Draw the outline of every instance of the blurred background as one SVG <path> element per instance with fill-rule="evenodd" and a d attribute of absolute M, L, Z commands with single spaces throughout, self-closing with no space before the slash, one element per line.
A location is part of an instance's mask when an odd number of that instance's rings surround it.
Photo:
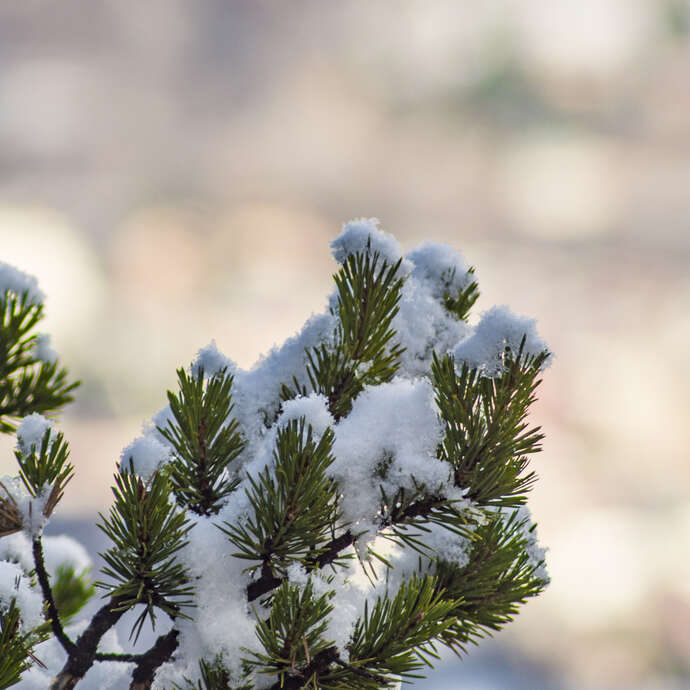
<path fill-rule="evenodd" d="M 244 368 L 324 308 L 335 266 L 327 245 L 350 217 L 377 216 L 408 250 L 425 239 L 452 244 L 476 267 L 482 294 L 480 310 L 506 302 L 518 313 L 534 316 L 557 358 L 546 375 L 532 419 L 546 430 L 545 450 L 532 464 L 540 476 L 531 501 L 553 582 L 545 594 L 524 607 L 516 622 L 461 662 L 449 659 L 417 687 L 443 689 L 673 690 L 690 687 L 690 269 L 690 3 L 683 0 L 401 0 L 394 2 L 168 0 L 47 3 L 27 0 L 0 4 L 0 258 L 36 275 L 47 295 L 45 331 L 82 387 L 61 422 L 72 445 L 77 474 L 61 507 L 64 526 L 93 544 L 95 513 L 108 507 L 110 476 L 121 450 L 163 404 L 176 370 L 212 339 Z M 3 439 L 0 474 L 15 472 L 10 440 Z"/>

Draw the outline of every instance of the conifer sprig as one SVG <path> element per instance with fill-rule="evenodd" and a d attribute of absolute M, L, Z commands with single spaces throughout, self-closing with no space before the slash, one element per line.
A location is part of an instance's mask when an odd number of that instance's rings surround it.
<path fill-rule="evenodd" d="M 0 537 L 8 536 L 21 530 L 23 526 L 23 521 L 22 514 L 16 500 L 12 494 L 2 482 L 0 482 Z"/>
<path fill-rule="evenodd" d="M 437 657 L 432 643 L 454 624 L 451 613 L 458 602 L 445 595 L 439 588 L 435 577 L 414 575 L 403 581 L 394 596 L 384 595 L 379 597 L 371 608 L 366 603 L 363 616 L 357 623 L 349 645 L 350 663 L 377 675 L 384 676 L 390 684 L 399 678 L 415 678 L 422 677 L 414 673 L 428 664 L 427 656 Z"/>
<path fill-rule="evenodd" d="M 64 690 L 78 684 L 95 662 L 133 663 L 130 689 L 145 690 L 169 660 L 177 677 L 191 676 L 184 690 L 253 690 L 257 685 L 274 689 L 379 690 L 416 677 L 437 658 L 436 643 L 458 652 L 509 622 L 521 603 L 541 592 L 547 578 L 526 509 L 517 509 L 535 477 L 526 467 L 531 454 L 539 450 L 542 434 L 526 420 L 548 354 L 532 323 L 501 308 L 485 314 L 470 339 L 454 351 L 484 365 L 474 369 L 432 349 L 451 352 L 480 293 L 472 272 L 457 279 L 465 264 L 443 247 L 433 246 L 409 253 L 403 274 L 398 244 L 370 219 L 348 224 L 332 246 L 341 267 L 334 277 L 336 288 L 326 320 L 334 328 L 313 345 L 322 320 L 308 326 L 296 341 L 304 353 L 304 369 L 293 376 L 291 387 L 279 383 L 283 366 L 294 375 L 294 342 L 272 353 L 249 377 L 240 376 L 243 430 L 233 416 L 234 377 L 225 369 L 207 378 L 201 368 L 178 372 L 179 391 L 169 393 L 170 419 L 156 430 L 167 442 L 149 436 L 132 444 L 129 467 L 115 475 L 114 504 L 99 526 L 113 543 L 103 555 L 106 601 L 73 642 L 62 625 L 90 596 L 89 586 L 71 571 L 59 571 L 51 580 L 44 563 L 40 531 L 32 529 L 35 569 L 48 621 L 27 638 L 11 608 L 0 613 L 0 686 L 6 674 L 13 683 L 32 660 L 31 645 L 49 625 L 69 657 L 50 688 Z M 37 359 L 52 356 L 33 332 L 43 313 L 37 288 L 18 295 L 7 290 L 0 300 L 0 432 L 11 430 L 17 419 L 32 412 L 52 412 L 71 398 L 65 370 Z M 23 485 L 49 516 L 73 473 L 64 437 L 49 430 L 28 448 L 21 438 L 17 455 Z M 219 550 L 198 519 L 195 549 L 204 558 L 241 558 L 252 576 L 219 597 L 218 609 L 204 600 L 182 630 L 179 620 L 194 603 L 194 587 L 223 590 L 223 576 L 217 568 L 201 569 L 193 585 L 183 560 L 193 524 L 186 515 L 214 516 L 227 508 L 221 528 L 231 542 Z M 131 630 L 135 643 L 145 622 L 164 611 L 173 625 L 144 653 L 98 652 L 102 638 L 128 610 L 142 608 Z M 0 484 L 0 536 L 24 528 L 25 506 L 8 489 Z M 388 572 L 361 592 L 348 577 L 380 569 L 354 554 L 353 545 L 403 572 Z M 390 382 L 372 404 L 344 422 L 364 388 Z M 425 371 L 435 390 L 435 407 L 416 379 L 409 400 L 400 391 Z M 523 342 L 487 363 L 499 344 L 524 329 Z M 261 611 L 248 619 L 233 591 L 249 604 L 263 596 Z M 404 280 L 412 281 L 405 293 L 405 327 L 395 332 Z M 194 658 L 189 641 L 195 629 L 206 658 Z M 303 396 L 277 417 L 276 385 L 283 401 Z M 6 284 L 33 285 L 29 277 L 8 271 Z M 213 346 L 198 361 L 224 361 Z M 378 548 L 380 536 L 397 544 L 390 554 Z M 358 454 L 364 464 L 350 471 L 343 461 Z M 335 422 L 320 435 L 315 432 L 329 412 Z M 313 574 L 313 570 L 338 566 L 330 579 Z M 342 599 L 336 583 L 342 575 L 348 588 Z M 405 479 L 396 483 L 392 467 Z M 28 423 L 25 438 L 35 438 Z"/>
<path fill-rule="evenodd" d="M 476 511 L 469 509 L 465 501 L 458 499 L 449 499 L 442 495 L 429 493 L 419 486 L 416 491 L 411 492 L 402 487 L 392 496 L 388 495 L 381 486 L 380 531 L 381 536 L 401 546 L 413 549 L 422 555 L 427 555 L 431 552 L 424 540 L 424 532 L 429 532 L 428 525 L 440 525 L 460 538 L 471 540 L 475 538 L 475 529 L 479 516 Z"/>
<path fill-rule="evenodd" d="M 248 496 L 252 507 L 252 514 L 247 521 L 234 524 L 224 522 L 220 528 L 239 551 L 235 556 L 255 562 L 250 571 L 262 567 L 262 573 L 268 577 L 275 577 L 276 573 L 283 575 L 290 563 L 303 560 L 318 553 L 330 539 L 332 528 L 338 518 L 337 488 L 325 472 L 333 460 L 332 452 L 333 432 L 328 428 L 318 441 L 302 416 L 299 420 L 293 420 L 278 430 L 272 468 L 268 465 L 256 478 L 249 476 Z"/>
<path fill-rule="evenodd" d="M 456 486 L 467 489 L 465 496 L 480 505 L 513 506 L 525 503 L 525 494 L 536 479 L 534 472 L 523 473 L 527 467 L 530 455 L 539 451 L 543 437 L 538 427 L 530 427 L 526 420 L 529 408 L 536 398 L 535 391 L 540 383 L 540 370 L 550 353 L 544 352 L 536 356 L 524 354 L 523 350 L 525 341 L 524 336 L 518 353 L 506 352 L 504 358 L 504 372 L 496 378 L 483 376 L 480 370 L 463 363 L 458 374 L 453 356 L 447 355 L 440 358 L 434 354 L 431 370 L 436 400 L 445 429 L 445 436 L 438 450 L 439 457 L 449 462 L 454 469 Z"/>
<path fill-rule="evenodd" d="M 62 564 L 56 568 L 52 589 L 53 595 L 58 613 L 62 621 L 68 622 L 75 614 L 79 612 L 95 592 L 94 586 L 88 577 L 88 569 L 78 573 L 71 564 Z"/>
<path fill-rule="evenodd" d="M 73 400 L 72 391 L 79 385 L 78 381 L 68 382 L 66 369 L 59 366 L 57 362 L 47 362 L 37 359 L 35 353 L 38 337 L 33 330 L 43 317 L 43 305 L 32 300 L 28 291 L 18 295 L 8 290 L 0 296 L 0 433 L 13 433 L 16 428 L 16 420 L 33 413 L 52 412 Z"/>
<path fill-rule="evenodd" d="M 527 531 L 524 519 L 519 518 L 517 511 L 511 511 L 507 516 L 500 511 L 489 513 L 487 521 L 476 529 L 476 540 L 469 554 L 469 562 L 462 567 L 442 561 L 437 564 L 438 591 L 444 590 L 443 596 L 452 598 L 456 603 L 452 611 L 455 621 L 443 635 L 443 642 L 456 652 L 466 652 L 467 643 L 475 643 L 485 635 L 499 630 L 517 614 L 519 605 L 542 592 L 547 583 L 539 574 L 539 568 L 544 563 L 530 560 L 527 548 Z"/>
<path fill-rule="evenodd" d="M 232 395 L 233 377 L 223 370 L 204 382 L 204 369 L 199 369 L 196 375 L 188 375 L 184 369 L 178 369 L 179 394 L 168 391 L 168 399 L 174 420 L 169 420 L 165 428 L 158 427 L 158 431 L 167 439 L 174 449 L 173 457 L 166 467 L 173 491 L 180 505 L 202 515 L 217 513 L 223 500 L 237 487 L 238 481 L 230 476 L 228 466 L 241 452 L 245 445 L 236 420 L 229 418 L 233 408 Z"/>
<path fill-rule="evenodd" d="M 64 494 L 64 488 L 74 475 L 74 467 L 69 461 L 69 446 L 61 432 L 55 434 L 51 429 L 46 429 L 42 437 L 40 445 L 32 444 L 29 450 L 19 447 L 14 453 L 20 469 L 20 476 L 23 484 L 33 498 L 41 496 L 46 489 L 50 488 L 43 509 L 44 517 L 50 517 L 54 509 Z"/>
<path fill-rule="evenodd" d="M 6 609 L 0 608 L 0 688 L 8 688 L 20 682 L 22 673 L 30 667 L 32 662 L 42 666 L 42 662 L 33 654 L 33 647 L 40 642 L 48 638 L 47 634 L 29 630 L 23 630 L 20 618 L 20 611 L 16 604 L 16 600 L 12 599 Z"/>
<path fill-rule="evenodd" d="M 324 636 L 328 626 L 327 619 L 332 610 L 329 594 L 316 595 L 310 580 L 305 587 L 284 583 L 275 591 L 272 602 L 271 612 L 268 618 L 257 623 L 257 636 L 264 651 L 260 653 L 253 653 L 248 660 L 260 674 L 278 675 L 281 687 L 288 676 L 298 676 L 301 684 L 297 687 L 307 686 L 312 682 L 318 687 L 329 687 L 321 682 L 316 669 L 305 670 L 315 660 L 333 645 Z"/>
<path fill-rule="evenodd" d="M 470 311 L 478 299 L 480 295 L 477 282 L 473 279 L 464 287 L 457 289 L 454 295 L 451 288 L 456 275 L 456 269 L 454 268 L 442 274 L 441 281 L 444 286 L 443 296 L 442 301 L 445 308 L 457 318 L 463 321 L 467 321 L 469 317 Z M 474 267 L 470 267 L 467 273 L 473 278 L 475 272 Z"/>
<path fill-rule="evenodd" d="M 174 690 L 253 690 L 253 685 L 249 684 L 237 685 L 231 683 L 230 674 L 223 664 L 222 658 L 219 656 L 211 662 L 204 659 L 199 660 L 199 668 L 200 678 L 195 682 L 185 677 L 185 686 L 174 685 Z"/>
<path fill-rule="evenodd" d="M 119 602 L 115 610 L 126 610 L 143 603 L 144 609 L 133 625 L 131 634 L 136 640 L 147 617 L 155 627 L 156 609 L 162 610 L 172 618 L 186 617 L 180 608 L 192 606 L 194 589 L 184 567 L 177 558 L 176 553 L 188 543 L 187 538 L 191 525 L 182 511 L 168 501 L 170 486 L 166 478 L 160 473 L 155 473 L 148 486 L 132 472 L 115 473 L 115 485 L 112 489 L 115 499 L 108 518 L 100 514 L 102 522 L 97 526 L 110 538 L 114 546 L 101 555 L 108 565 L 101 571 L 116 584 L 100 581 L 95 584 Z"/>
<path fill-rule="evenodd" d="M 312 391 L 325 395 L 329 402 L 329 408 L 336 421 L 350 412 L 353 401 L 366 385 L 375 385 L 391 380 L 399 366 L 398 360 L 405 348 L 393 342 L 396 332 L 391 323 L 399 310 L 398 305 L 404 280 L 398 273 L 402 259 L 393 264 L 383 260 L 377 252 L 371 252 L 369 245 L 366 251 L 349 255 L 338 272 L 333 276 L 336 286 L 336 305 L 330 310 L 338 319 L 333 347 L 323 344 L 307 351 L 307 374 Z M 281 398 L 286 400 L 308 392 L 295 378 L 292 388 L 284 384 Z"/>

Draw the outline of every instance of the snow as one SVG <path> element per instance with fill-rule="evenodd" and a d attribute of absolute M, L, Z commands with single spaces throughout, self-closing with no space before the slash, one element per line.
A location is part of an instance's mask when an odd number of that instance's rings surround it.
<path fill-rule="evenodd" d="M 144 481 L 148 481 L 156 470 L 157 470 L 170 459 L 170 448 L 165 445 L 156 438 L 152 436 L 141 436 L 124 448 L 120 457 L 120 471 L 129 471 L 132 462 L 134 472 L 141 477 Z"/>
<path fill-rule="evenodd" d="M 499 376 L 503 372 L 502 356 L 508 347 L 515 355 L 519 350 L 521 339 L 525 336 L 524 354 L 537 355 L 549 348 L 537 333 L 535 319 L 515 315 L 507 306 L 495 306 L 483 314 L 474 332 L 456 346 L 453 353 L 457 363 L 465 362 L 471 367 L 478 367 L 484 375 L 492 377 Z M 550 364 L 551 356 L 546 361 L 546 365 Z"/>
<path fill-rule="evenodd" d="M 45 561 L 47 569 L 51 574 L 56 572 L 59 566 L 71 566 L 74 570 L 78 574 L 87 569 L 92 567 L 92 561 L 84 546 L 74 539 L 66 535 L 59 535 L 55 536 L 45 536 L 42 540 L 44 551 Z"/>
<path fill-rule="evenodd" d="M 546 583 L 550 581 L 545 562 L 546 549 L 541 546 L 538 541 L 536 526 L 532 520 L 531 514 L 528 507 L 523 505 L 515 509 L 517 513 L 517 519 L 523 523 L 522 532 L 526 542 L 526 549 L 529 559 L 529 564 L 536 568 L 534 575 Z M 510 511 L 506 511 L 506 516 L 510 515 Z"/>
<path fill-rule="evenodd" d="M 282 410 L 277 422 L 277 427 L 285 427 L 292 421 L 304 417 L 306 423 L 312 427 L 313 432 L 317 439 L 321 437 L 327 429 L 335 424 L 334 420 L 328 409 L 328 400 L 324 395 L 313 393 L 311 395 L 290 400 L 283 403 Z"/>
<path fill-rule="evenodd" d="M 43 438 L 47 430 L 51 431 L 49 443 L 49 448 L 57 436 L 53 430 L 53 422 L 42 415 L 38 413 L 33 413 L 24 418 L 18 428 L 16 433 L 17 439 L 17 449 L 21 451 L 24 455 L 29 455 L 33 452 L 40 453 Z"/>
<path fill-rule="evenodd" d="M 55 574 L 59 566 L 63 565 L 72 566 L 75 572 L 79 573 L 92 566 L 92 561 L 86 549 L 73 538 L 66 535 L 43 536 L 42 541 L 46 567 L 51 576 Z M 12 561 L 18 563 L 27 573 L 34 568 L 31 539 L 23 532 L 18 532 L 0 539 L 0 561 Z"/>
<path fill-rule="evenodd" d="M 50 493 L 50 487 L 46 484 L 35 498 L 30 495 L 20 477 L 3 476 L 0 480 L 4 488 L 2 492 L 3 499 L 6 490 L 12 498 L 19 512 L 22 529 L 31 538 L 40 535 L 47 521 L 43 514 L 43 510 Z"/>
<path fill-rule="evenodd" d="M 181 552 L 181 560 L 187 568 L 194 581 L 197 594 L 196 607 L 188 612 L 193 620 L 180 620 L 177 624 L 180 634 L 175 663 L 163 665 L 155 680 L 153 688 L 168 688 L 183 677 L 198 678 L 198 662 L 200 658 L 213 658 L 218 654 L 224 654 L 231 673 L 237 676 L 241 673 L 238 651 L 241 647 L 256 648 L 257 642 L 255 631 L 256 620 L 246 599 L 246 588 L 249 583 L 249 576 L 243 571 L 247 563 L 229 555 L 230 547 L 226 537 L 216 526 L 218 516 L 213 519 L 190 515 L 194 522 L 188 546 Z"/>
<path fill-rule="evenodd" d="M 274 423 L 280 409 L 281 384 L 293 385 L 293 375 L 297 378 L 299 384 L 304 385 L 309 381 L 306 372 L 307 357 L 305 352 L 322 343 L 332 344 L 337 321 L 333 315 L 327 312 L 323 314 L 311 316 L 299 333 L 285 341 L 281 347 L 275 347 L 248 371 L 238 370 L 233 387 L 234 414 L 250 444 L 243 455 L 247 458 L 251 455 L 253 444 L 261 439 L 267 428 Z"/>
<path fill-rule="evenodd" d="M 379 254 L 381 259 L 393 264 L 401 258 L 402 252 L 399 244 L 392 234 L 382 231 L 379 227 L 380 223 L 377 218 L 361 218 L 344 223 L 342 233 L 330 243 L 333 256 L 338 263 L 343 264 L 351 254 L 366 252 L 368 242 L 370 252 Z"/>
<path fill-rule="evenodd" d="M 202 368 L 206 378 L 212 377 L 226 369 L 226 374 L 230 375 L 234 374 L 237 368 L 237 364 L 224 355 L 219 351 L 215 341 L 211 341 L 211 343 L 198 351 L 196 358 L 191 368 L 191 372 L 195 377 Z"/>
<path fill-rule="evenodd" d="M 22 680 L 15 687 L 19 690 L 45 690 L 50 684 L 54 676 L 61 670 L 66 660 L 66 655 L 57 639 L 53 637 L 34 648 L 34 653 L 47 668 L 43 669 L 35 664 L 22 676 Z M 78 684 L 79 690 L 118 690 L 129 686 L 134 665 L 129 663 L 96 662 Z M 102 638 L 99 647 L 100 652 L 123 653 L 123 648 L 119 641 L 116 630 L 111 628 Z M 72 639 L 76 639 L 85 629 L 87 620 L 66 627 L 66 632 Z"/>
<path fill-rule="evenodd" d="M 20 296 L 24 293 L 27 293 L 29 302 L 35 304 L 39 304 L 43 302 L 45 298 L 44 293 L 39 289 L 38 282 L 36 278 L 4 262 L 0 262 L 0 299 L 2 299 L 8 290 Z"/>
<path fill-rule="evenodd" d="M 20 612 L 20 619 L 25 630 L 31 629 L 43 623 L 43 601 L 39 590 L 31 587 L 30 579 L 19 564 L 4 561 L 0 561 L 0 610 L 7 610 L 12 599 L 15 599 Z"/>
<path fill-rule="evenodd" d="M 425 485 L 432 491 L 447 484 L 449 477 L 449 466 L 436 458 L 436 449 L 442 438 L 442 427 L 436 410 L 432 385 L 425 379 L 409 380 L 398 378 L 388 383 L 366 388 L 354 401 L 351 413 L 336 425 L 333 451 L 336 459 L 327 471 L 337 483 L 343 496 L 342 505 L 345 520 L 358 523 L 357 529 L 371 529 L 380 501 L 379 483 L 392 494 L 400 487 L 414 489 L 414 480 Z M 382 463 L 388 465 L 383 478 L 377 476 Z"/>
<path fill-rule="evenodd" d="M 431 283 L 433 296 L 441 300 L 448 291 L 452 296 L 466 288 L 475 279 L 468 272 L 470 268 L 461 255 L 447 245 L 429 242 L 425 242 L 419 247 L 406 254 L 406 258 L 414 265 L 412 276 L 421 282 Z"/>
<path fill-rule="evenodd" d="M 15 532 L 13 534 L 0 538 L 0 561 L 11 561 L 19 564 L 23 569 L 27 573 L 34 568 L 31 542 L 23 532 Z"/>
<path fill-rule="evenodd" d="M 436 284 L 430 281 L 421 281 L 413 274 L 407 278 L 403 286 L 398 313 L 393 320 L 392 326 L 398 332 L 395 340 L 406 348 L 400 358 L 400 367 L 399 374 L 408 377 L 419 377 L 427 374 L 431 364 L 433 351 L 443 353 L 454 348 L 459 342 L 471 333 L 471 328 L 463 321 L 457 319 L 445 309 L 436 295 Z"/>
<path fill-rule="evenodd" d="M 351 558 L 348 567 L 340 568 L 336 572 L 326 571 L 315 571 L 308 573 L 298 564 L 291 565 L 287 573 L 290 583 L 304 587 L 310 582 L 316 597 L 330 592 L 332 596 L 330 602 L 334 608 L 329 617 L 326 635 L 338 647 L 343 657 L 347 658 L 346 646 L 353 632 L 356 621 L 363 614 L 365 601 L 371 596 L 374 588 L 364 574 L 357 558 Z M 351 547 L 344 555 L 354 556 L 354 551 Z"/>

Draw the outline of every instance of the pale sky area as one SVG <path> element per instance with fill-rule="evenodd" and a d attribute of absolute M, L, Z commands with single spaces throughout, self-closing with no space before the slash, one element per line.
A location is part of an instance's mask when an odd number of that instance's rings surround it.
<path fill-rule="evenodd" d="M 531 417 L 546 433 L 543 453 L 532 463 L 540 478 L 530 499 L 553 584 L 468 665 L 453 661 L 418 688 L 521 689 L 510 673 L 532 672 L 527 687 L 590 690 L 673 690 L 690 687 L 690 272 L 690 4 L 684 0 L 493 0 L 483 3 L 411 0 L 394 3 L 294 3 L 152 0 L 146 3 L 104 2 L 85 11 L 77 0 L 47 6 L 32 1 L 0 4 L 0 259 L 36 275 L 47 298 L 45 327 L 68 370 L 84 383 L 60 423 L 71 443 L 76 475 L 60 507 L 62 516 L 91 520 L 110 505 L 110 477 L 121 450 L 161 406 L 179 368 L 212 340 L 243 368 L 296 331 L 312 313 L 323 311 L 336 267 L 327 246 L 348 218 L 377 215 L 407 250 L 427 240 L 451 244 L 475 267 L 482 295 L 476 313 L 501 303 L 538 320 L 540 333 L 556 354 Z M 0 474 L 15 472 L 11 438 L 3 438 Z M 491 676 L 490 665 L 510 671 Z"/>

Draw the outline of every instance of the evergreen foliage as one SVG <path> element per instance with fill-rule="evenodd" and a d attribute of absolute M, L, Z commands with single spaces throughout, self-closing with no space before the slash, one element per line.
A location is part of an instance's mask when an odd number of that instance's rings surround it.
<path fill-rule="evenodd" d="M 306 427 L 303 417 L 278 430 L 274 459 L 273 472 L 267 466 L 256 479 L 250 476 L 250 486 L 247 490 L 252 509 L 252 516 L 243 525 L 224 522 L 221 528 L 239 551 L 233 555 L 256 563 L 250 567 L 250 572 L 260 567 L 262 574 L 271 577 L 278 573 L 283 576 L 290 562 L 301 562 L 308 557 L 315 559 L 329 542 L 332 528 L 338 518 L 337 501 L 337 488 L 325 473 L 333 459 L 331 454 L 333 433 L 328 429 L 318 442 L 314 439 L 311 426 Z"/>
<path fill-rule="evenodd" d="M 168 690 L 351 689 L 376 690 L 419 679 L 445 646 L 462 655 L 483 636 L 499 630 L 549 582 L 525 500 L 536 478 L 528 465 L 544 436 L 527 418 L 550 354 L 530 322 L 501 308 L 472 325 L 471 312 L 480 294 L 473 270 L 446 247 L 427 244 L 403 257 L 396 242 L 370 219 L 350 222 L 332 245 L 339 266 L 328 312 L 309 321 L 301 333 L 244 373 L 211 346 L 202 349 L 190 369 L 178 369 L 178 387 L 147 433 L 125 449 L 114 477 L 112 507 L 98 525 L 112 544 L 102 555 L 104 603 L 75 637 L 70 621 L 94 592 L 86 573 L 66 564 L 49 573 L 44 556 L 42 528 L 57 506 L 74 471 L 67 442 L 40 413 L 53 413 L 71 399 L 66 369 L 36 356 L 46 351 L 33 331 L 43 314 L 35 280 L 0 264 L 0 432 L 17 432 L 18 477 L 3 478 L 0 487 L 0 538 L 29 539 L 34 563 L 0 563 L 17 581 L 0 584 L 0 689 L 20 682 L 25 688 L 156 688 Z M 125 613 L 137 609 L 130 636 L 136 645 L 145 622 L 163 628 L 151 648 L 134 653 L 99 650 L 105 636 Z M 96 661 L 111 665 L 108 681 L 93 680 Z M 41 652 L 64 663 L 41 671 Z"/>
<path fill-rule="evenodd" d="M 453 288 L 456 277 L 457 269 L 454 267 L 443 274 L 441 280 L 443 287 L 443 304 L 446 310 L 454 315 L 459 319 L 465 321 L 468 319 L 471 310 L 479 298 L 479 292 L 478 283 L 472 279 L 474 275 L 474 268 L 470 267 L 467 273 L 471 281 L 459 287 Z"/>
<path fill-rule="evenodd" d="M 179 394 L 168 392 L 168 399 L 173 417 L 164 428 L 157 428 L 173 449 L 174 455 L 166 469 L 179 505 L 202 515 L 217 514 L 223 499 L 237 488 L 237 481 L 228 477 L 227 468 L 242 450 L 245 444 L 238 429 L 237 420 L 226 421 L 233 409 L 232 392 L 233 377 L 223 370 L 204 382 L 203 367 L 194 375 L 188 375 L 183 368 L 178 370 Z"/>
<path fill-rule="evenodd" d="M 128 610 L 139 604 L 144 604 L 144 609 L 135 621 L 131 634 L 136 641 L 147 617 L 155 624 L 156 608 L 174 618 L 184 614 L 179 609 L 193 605 L 192 597 L 194 590 L 184 567 L 176 557 L 176 553 L 186 545 L 186 537 L 191 527 L 184 513 L 169 502 L 170 486 L 164 474 L 156 472 L 148 486 L 132 472 L 125 471 L 114 476 L 115 484 L 112 490 L 115 500 L 108 517 L 101 516 L 102 522 L 98 525 L 114 545 L 102 555 L 107 565 L 102 572 L 117 583 L 99 582 L 95 584 L 118 600 L 118 609 Z"/>
<path fill-rule="evenodd" d="M 36 498 L 42 495 L 46 487 L 50 487 L 43 510 L 44 517 L 48 518 L 63 495 L 65 486 L 73 476 L 74 469 L 69 460 L 69 448 L 61 432 L 53 439 L 51 429 L 46 429 L 40 441 L 40 445 L 32 442 L 28 451 L 20 445 L 15 451 L 15 455 L 19 468 L 19 476 L 31 497 Z"/>
<path fill-rule="evenodd" d="M 462 567 L 441 560 L 437 565 L 437 587 L 444 599 L 451 598 L 455 603 L 452 612 L 454 620 L 451 626 L 442 636 L 443 642 L 455 651 L 466 652 L 467 643 L 474 643 L 488 633 L 499 630 L 517 614 L 519 605 L 542 592 L 547 582 L 539 572 L 539 566 L 530 561 L 528 550 L 530 534 L 534 527 L 529 527 L 517 511 L 511 511 L 506 521 L 500 513 L 494 513 L 477 529 L 476 543 L 471 552 L 468 563 Z"/>
<path fill-rule="evenodd" d="M 57 362 L 43 361 L 38 356 L 37 349 L 41 336 L 33 331 L 43 317 L 43 304 L 35 301 L 30 291 L 19 294 L 7 289 L 0 292 L 0 433 L 10 433 L 16 429 L 16 421 L 33 413 L 53 412 L 74 399 L 70 393 L 78 386 L 79 382 L 69 382 L 66 369 L 60 368 Z"/>
<path fill-rule="evenodd" d="M 479 505 L 493 505 L 510 506 L 525 503 L 526 493 L 535 479 L 534 472 L 522 474 L 528 465 L 528 456 L 540 450 L 540 443 L 543 437 L 538 428 L 530 428 L 526 420 L 527 411 L 535 398 L 535 391 L 540 382 L 539 373 L 548 355 L 545 351 L 535 356 L 524 354 L 524 337 L 517 353 L 512 353 L 508 347 L 503 353 L 502 374 L 495 378 L 483 376 L 478 370 L 462 362 L 459 372 L 451 354 L 439 359 L 435 353 L 431 370 L 438 405 L 445 428 L 445 436 L 438 454 L 454 468 L 456 485 L 467 488 L 466 496 Z"/>
<path fill-rule="evenodd" d="M 56 569 L 54 581 L 52 585 L 52 591 L 59 617 L 63 622 L 67 622 L 80 611 L 95 592 L 95 587 L 88 577 L 88 572 L 78 573 L 71 564 L 61 564 Z"/>
<path fill-rule="evenodd" d="M 327 397 L 331 413 L 336 421 L 348 413 L 356 396 L 368 385 L 376 385 L 390 380 L 398 369 L 398 359 L 403 349 L 398 343 L 388 347 L 396 334 L 391 324 L 397 313 L 403 282 L 398 274 L 401 260 L 392 265 L 382 259 L 378 252 L 372 252 L 369 241 L 366 252 L 349 255 L 340 270 L 333 276 L 336 287 L 336 304 L 330 312 L 338 318 L 333 347 L 322 344 L 307 351 L 308 362 L 306 368 L 311 390 Z M 296 379 L 294 389 L 283 386 L 283 400 L 291 399 L 299 393 L 307 395 L 307 386 L 300 387 Z"/>
<path fill-rule="evenodd" d="M 42 634 L 37 631 L 22 631 L 20 612 L 15 599 L 11 599 L 5 610 L 0 610 L 0 688 L 7 688 L 20 682 L 22 673 L 34 663 L 41 665 L 40 660 L 34 656 L 33 649 L 36 644 L 47 638 L 47 634 Z"/>
<path fill-rule="evenodd" d="M 350 646 L 350 661 L 356 668 L 365 669 L 373 676 L 384 678 L 387 684 L 393 684 L 397 678 L 422 678 L 414 672 L 429 664 L 427 656 L 436 657 L 433 641 L 439 638 L 450 625 L 453 619 L 450 614 L 457 602 L 443 596 L 444 592 L 436 589 L 436 578 L 428 575 L 420 576 L 414 575 L 403 582 L 394 596 L 379 596 L 371 609 L 366 604 L 363 617 L 357 622 Z M 369 684 L 373 688 L 381 686 L 377 679 L 377 685 Z"/>

